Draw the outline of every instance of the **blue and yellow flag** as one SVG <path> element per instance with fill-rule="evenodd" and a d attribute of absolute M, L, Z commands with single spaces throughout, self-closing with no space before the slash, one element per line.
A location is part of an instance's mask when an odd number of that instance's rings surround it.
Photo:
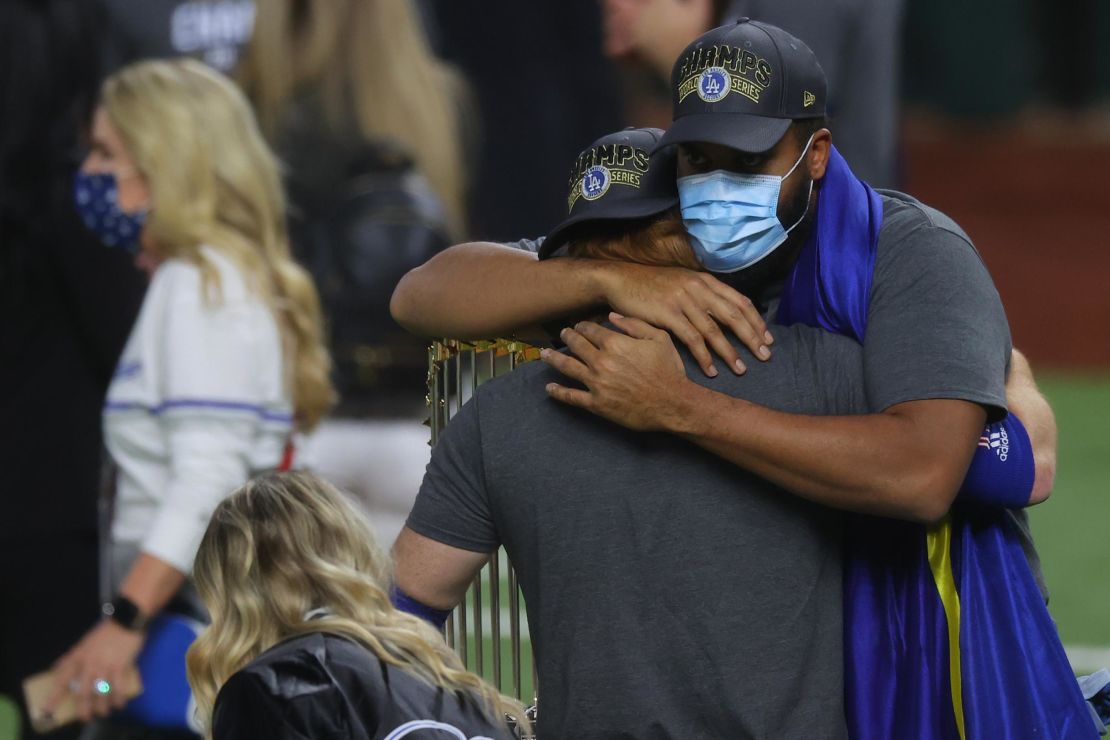
<path fill-rule="evenodd" d="M 933 526 L 854 516 L 846 540 L 851 543 L 845 566 L 845 663 L 846 713 L 853 740 L 876 740 L 905 737 L 968 740 L 995 738 L 1091 738 L 1097 735 L 1058 636 L 1030 570 L 1014 522 L 1003 510 L 961 506 L 954 509 L 940 524 Z"/>

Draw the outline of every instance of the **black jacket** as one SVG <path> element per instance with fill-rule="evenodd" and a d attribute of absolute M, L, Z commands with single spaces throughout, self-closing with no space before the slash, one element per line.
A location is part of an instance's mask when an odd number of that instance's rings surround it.
<path fill-rule="evenodd" d="M 351 640 L 325 633 L 311 633 L 279 643 L 232 676 L 218 694 L 213 715 L 213 740 L 296 740 L 329 738 L 357 740 L 439 740 L 478 739 L 507 740 L 513 737 L 505 724 L 496 725 L 486 720 L 474 702 L 460 699 L 378 659 L 373 653 Z"/>

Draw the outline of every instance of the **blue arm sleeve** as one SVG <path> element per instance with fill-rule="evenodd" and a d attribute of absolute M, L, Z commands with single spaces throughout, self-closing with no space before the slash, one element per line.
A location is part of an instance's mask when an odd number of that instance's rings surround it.
<path fill-rule="evenodd" d="M 423 619 L 438 629 L 443 629 L 447 619 L 452 610 L 442 610 L 424 604 L 411 597 L 395 586 L 391 591 L 391 601 L 394 607 L 399 610 Z"/>
<path fill-rule="evenodd" d="M 1030 439 L 1026 429 L 1017 417 L 1011 414 L 1002 421 L 989 424 L 984 431 L 958 496 L 957 500 L 1007 508 L 1022 508 L 1028 505 L 1035 478 L 1034 456 Z"/>

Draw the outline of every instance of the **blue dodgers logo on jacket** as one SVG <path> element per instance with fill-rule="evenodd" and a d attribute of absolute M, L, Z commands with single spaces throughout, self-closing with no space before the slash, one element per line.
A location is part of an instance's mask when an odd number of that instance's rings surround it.
<path fill-rule="evenodd" d="M 580 155 L 572 171 L 569 185 L 568 212 L 572 211 L 579 198 L 589 201 L 595 201 L 605 196 L 613 185 L 622 185 L 639 189 L 641 185 L 641 178 L 648 171 L 650 154 L 646 151 L 624 144 L 595 146 L 587 150 Z"/>
<path fill-rule="evenodd" d="M 682 103 L 690 95 L 696 93 L 701 100 L 710 103 L 715 103 L 724 99 L 731 93 L 735 92 L 759 104 L 761 93 L 769 87 L 773 71 L 768 60 L 756 56 L 752 51 L 729 46 L 698 47 L 681 60 L 679 71 L 678 102 Z"/>

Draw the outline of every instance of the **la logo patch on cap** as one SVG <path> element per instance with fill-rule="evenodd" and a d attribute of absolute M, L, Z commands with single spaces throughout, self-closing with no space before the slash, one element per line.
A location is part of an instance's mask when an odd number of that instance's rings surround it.
<path fill-rule="evenodd" d="M 711 66 L 702 71 L 698 80 L 697 87 L 698 96 L 705 102 L 714 103 L 724 99 L 731 90 L 731 78 L 729 74 L 722 66 Z"/>
<path fill-rule="evenodd" d="M 612 181 L 610 171 L 605 166 L 595 165 L 586 170 L 581 182 L 581 189 L 582 197 L 589 201 L 593 201 L 603 196 L 608 190 Z"/>

